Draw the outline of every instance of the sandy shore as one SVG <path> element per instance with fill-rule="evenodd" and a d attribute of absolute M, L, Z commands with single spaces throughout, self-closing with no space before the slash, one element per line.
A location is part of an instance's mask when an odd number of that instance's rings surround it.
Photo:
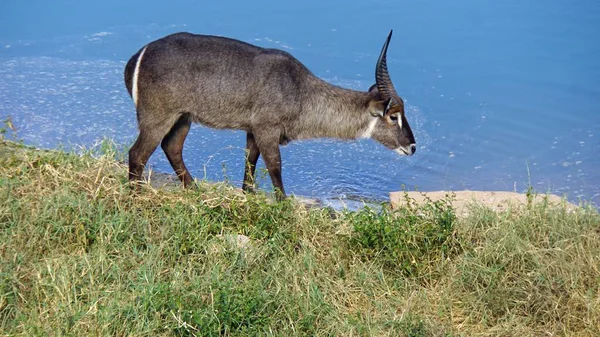
<path fill-rule="evenodd" d="M 512 208 L 527 206 L 529 202 L 527 194 L 503 191 L 475 191 L 466 190 L 462 191 L 443 191 L 421 192 L 412 191 L 408 192 L 394 192 L 390 193 L 390 201 L 393 207 L 400 207 L 407 204 L 407 196 L 410 200 L 414 200 L 417 204 L 421 204 L 430 200 L 435 201 L 443 199 L 448 196 L 452 199 L 452 204 L 458 214 L 463 215 L 468 214 L 469 206 L 474 203 L 491 208 L 496 211 L 506 211 Z M 551 204 L 565 205 L 569 211 L 579 206 L 569 202 L 565 199 L 553 194 L 532 194 L 530 197 L 532 203 L 536 203 L 547 202 Z"/>

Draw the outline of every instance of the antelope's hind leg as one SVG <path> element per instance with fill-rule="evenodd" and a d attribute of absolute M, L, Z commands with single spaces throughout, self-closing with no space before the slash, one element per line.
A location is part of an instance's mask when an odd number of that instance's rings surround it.
<path fill-rule="evenodd" d="M 242 190 L 246 192 L 254 192 L 255 186 L 255 171 L 257 162 L 260 155 L 260 152 L 253 134 L 248 131 L 246 139 L 246 155 L 243 185 L 242 186 Z"/>
<path fill-rule="evenodd" d="M 129 179 L 130 183 L 136 183 L 142 180 L 144 167 L 152 154 L 156 149 L 161 141 L 177 121 L 180 115 L 173 115 L 169 118 L 156 118 L 156 116 L 169 116 L 166 114 L 155 113 L 150 116 L 155 118 L 140 118 L 144 115 L 142 111 L 138 111 L 139 134 L 136 141 L 129 151 Z"/>
<path fill-rule="evenodd" d="M 192 178 L 183 161 L 182 154 L 184 143 L 190 129 L 191 121 L 189 114 L 183 114 L 163 139 L 161 143 L 161 146 L 166 155 L 166 156 L 175 172 L 184 185 L 184 187 L 189 187 L 192 182 Z"/>

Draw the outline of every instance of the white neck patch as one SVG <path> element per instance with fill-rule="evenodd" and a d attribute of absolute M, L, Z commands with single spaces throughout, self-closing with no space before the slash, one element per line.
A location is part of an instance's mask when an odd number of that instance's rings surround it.
<path fill-rule="evenodd" d="M 373 117 L 368 126 L 365 130 L 361 135 L 360 137 L 363 138 L 371 138 L 375 128 L 375 126 L 378 120 L 378 117 Z"/>

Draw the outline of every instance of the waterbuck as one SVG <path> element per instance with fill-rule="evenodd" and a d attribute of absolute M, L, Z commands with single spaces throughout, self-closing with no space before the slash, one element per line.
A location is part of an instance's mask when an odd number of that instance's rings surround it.
<path fill-rule="evenodd" d="M 243 191 L 253 191 L 256 160 L 262 155 L 279 200 L 286 197 L 281 175 L 281 161 L 279 145 L 284 145 L 293 140 L 325 137 L 343 139 L 371 138 L 402 155 L 414 155 L 416 148 L 414 136 L 405 116 L 404 102 L 396 92 L 388 73 L 386 55 L 392 32 L 391 30 L 377 61 L 375 75 L 376 83 L 366 93 L 331 85 L 313 74 L 300 62 L 286 51 L 263 48 L 230 38 L 182 33 L 173 34 L 149 43 L 129 59 L 124 72 L 125 83 L 136 107 L 139 130 L 139 136 L 129 152 L 129 181 L 134 182 L 141 179 L 145 164 L 160 143 L 171 165 L 185 186 L 190 186 L 192 178 L 182 159 L 183 144 L 193 121 L 212 128 L 242 130 L 246 132 L 246 161 L 243 184 Z"/>

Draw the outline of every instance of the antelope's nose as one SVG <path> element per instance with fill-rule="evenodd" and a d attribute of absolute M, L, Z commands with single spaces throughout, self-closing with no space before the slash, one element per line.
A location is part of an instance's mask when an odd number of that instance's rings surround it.
<path fill-rule="evenodd" d="M 409 154 L 413 155 L 416 151 L 416 144 L 411 144 L 410 147 L 411 153 Z"/>

